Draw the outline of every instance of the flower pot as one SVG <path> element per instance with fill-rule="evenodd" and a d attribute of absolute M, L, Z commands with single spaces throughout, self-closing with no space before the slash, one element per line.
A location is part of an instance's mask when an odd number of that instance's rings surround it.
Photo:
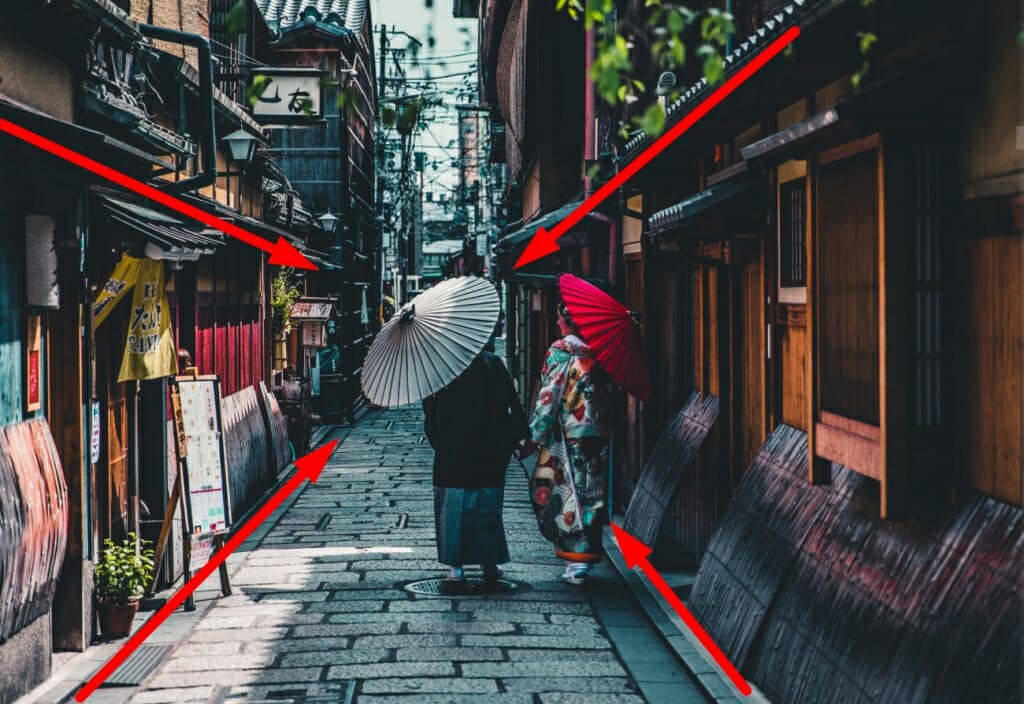
<path fill-rule="evenodd" d="M 276 335 L 273 344 L 273 367 L 276 372 L 282 370 L 288 365 L 287 356 L 287 338 L 283 335 Z"/>
<path fill-rule="evenodd" d="M 102 635 L 106 638 L 119 638 L 130 635 L 133 620 L 139 608 L 139 598 L 135 598 L 125 603 L 101 602 L 99 606 L 99 622 Z"/>

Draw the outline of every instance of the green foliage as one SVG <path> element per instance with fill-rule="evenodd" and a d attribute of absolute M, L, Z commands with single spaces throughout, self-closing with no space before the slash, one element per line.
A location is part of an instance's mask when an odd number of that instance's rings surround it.
<path fill-rule="evenodd" d="M 666 71 L 676 71 L 684 67 L 687 59 L 686 38 L 698 22 L 700 43 L 695 52 L 701 63 L 703 74 L 710 84 L 718 83 L 724 77 L 724 58 L 721 51 L 735 30 L 732 16 L 713 7 L 702 14 L 685 6 L 665 3 L 660 0 L 646 0 L 645 6 L 648 10 L 647 23 L 652 63 Z M 598 28 L 597 52 L 591 65 L 590 78 L 603 101 L 612 106 L 626 106 L 638 101 L 646 89 L 645 83 L 634 75 L 636 46 L 610 21 L 616 8 L 613 0 L 556 0 L 556 10 L 566 12 L 574 20 L 583 19 L 587 28 Z M 655 137 L 665 129 L 666 115 L 660 103 L 653 103 L 640 114 L 632 117 L 629 123 Z M 627 131 L 626 123 L 620 123 L 620 134 Z M 675 99 L 677 92 L 669 97 Z"/>
<path fill-rule="evenodd" d="M 343 114 L 349 106 L 358 106 L 361 97 L 357 86 L 350 83 L 343 86 L 339 91 L 336 100 L 336 105 Z"/>
<path fill-rule="evenodd" d="M 275 336 L 289 334 L 291 327 L 291 310 L 303 293 L 298 285 L 294 269 L 288 268 L 281 268 L 271 281 L 271 298 L 270 303 L 272 311 L 272 331 Z"/>
<path fill-rule="evenodd" d="M 250 107 L 254 106 L 260 97 L 273 82 L 273 78 L 256 73 L 253 77 L 251 82 L 246 91 L 246 101 Z"/>
<path fill-rule="evenodd" d="M 246 0 L 238 0 L 228 12 L 226 16 L 225 23 L 229 39 L 233 41 L 236 36 L 244 31 L 246 27 L 248 18 Z"/>
<path fill-rule="evenodd" d="M 878 38 L 873 32 L 857 32 L 859 39 L 859 48 L 863 61 L 860 69 L 851 76 L 851 84 L 855 90 L 858 90 L 864 79 L 870 73 L 870 57 L 872 49 Z"/>
<path fill-rule="evenodd" d="M 153 575 L 153 550 L 144 547 L 153 543 L 149 540 L 138 540 L 138 549 L 136 545 L 137 538 L 134 533 L 129 533 L 128 538 L 118 545 L 108 538 L 104 540 L 104 549 L 95 569 L 95 593 L 99 600 L 112 603 L 126 603 L 134 598 L 142 596 Z"/>
<path fill-rule="evenodd" d="M 385 107 L 381 107 L 380 111 L 381 121 L 384 126 L 389 128 L 394 126 L 397 115 L 395 108 Z"/>

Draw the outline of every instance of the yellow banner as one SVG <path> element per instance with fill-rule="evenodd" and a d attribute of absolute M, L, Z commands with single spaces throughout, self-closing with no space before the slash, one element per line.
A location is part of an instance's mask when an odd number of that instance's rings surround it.
<path fill-rule="evenodd" d="M 126 345 L 118 382 L 153 379 L 177 374 L 177 356 L 172 334 L 164 278 L 164 265 L 162 261 L 145 259 L 136 261 L 136 279 Z"/>
<path fill-rule="evenodd" d="M 136 283 L 139 265 L 143 260 L 126 255 L 124 255 L 97 297 L 93 305 L 94 328 L 98 329 L 109 313 L 132 287 Z"/>

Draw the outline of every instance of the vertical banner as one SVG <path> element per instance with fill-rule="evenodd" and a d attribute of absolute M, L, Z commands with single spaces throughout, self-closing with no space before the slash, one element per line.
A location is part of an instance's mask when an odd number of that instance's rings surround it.
<path fill-rule="evenodd" d="M 26 410 L 30 412 L 39 410 L 42 405 L 41 375 L 42 371 L 41 348 L 41 317 L 37 315 L 28 315 L 27 320 L 26 359 Z"/>
<path fill-rule="evenodd" d="M 137 273 L 124 356 L 118 381 L 145 380 L 175 375 L 177 371 L 177 357 L 170 325 L 170 318 L 164 279 L 164 265 L 162 261 L 145 259 L 137 262 Z"/>
<path fill-rule="evenodd" d="M 108 281 L 102 288 L 93 304 L 94 328 L 98 329 L 109 313 L 131 288 L 135 284 L 140 264 L 143 260 L 126 255 L 124 255 L 115 268 Z"/>

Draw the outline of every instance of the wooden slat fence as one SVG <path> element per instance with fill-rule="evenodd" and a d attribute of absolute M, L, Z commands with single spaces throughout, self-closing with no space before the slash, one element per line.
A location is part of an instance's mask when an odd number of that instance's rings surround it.
<path fill-rule="evenodd" d="M 1020 702 L 1022 623 L 1020 566 L 1024 550 L 1024 510 L 971 492 L 940 515 L 901 524 L 878 519 L 878 483 L 833 463 L 831 485 L 815 486 L 807 483 L 807 435 L 787 426 L 779 426 L 767 440 L 741 482 L 700 567 L 689 606 L 734 663 L 775 702 Z"/>

